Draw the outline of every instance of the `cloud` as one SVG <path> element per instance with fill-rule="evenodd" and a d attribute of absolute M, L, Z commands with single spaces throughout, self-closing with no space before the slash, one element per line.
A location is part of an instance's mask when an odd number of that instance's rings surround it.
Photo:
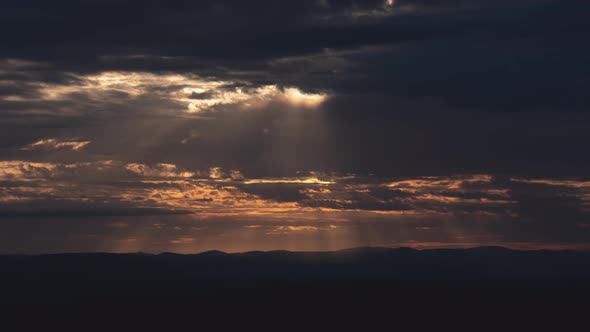
<path fill-rule="evenodd" d="M 98 97 L 92 90 L 98 88 L 133 99 L 145 88 L 152 86 L 151 93 L 165 95 L 170 103 L 193 112 L 222 108 L 238 103 L 256 105 L 275 98 L 299 106 L 316 107 L 326 100 L 328 90 L 332 100 L 353 94 L 357 98 L 398 98 L 418 107 L 421 100 L 432 100 L 442 107 L 461 110 L 528 111 L 583 110 L 588 101 L 582 88 L 588 80 L 588 66 L 583 60 L 588 52 L 582 41 L 588 26 L 582 14 L 588 5 L 580 1 L 566 3 L 556 0 L 526 1 L 397 1 L 390 4 L 386 1 L 284 1 L 282 7 L 265 0 L 246 6 L 236 1 L 205 1 L 193 5 L 171 6 L 155 1 L 147 4 L 131 2 L 122 7 L 109 2 L 94 6 L 91 11 L 64 0 L 55 2 L 51 7 L 40 1 L 31 1 L 25 16 L 18 4 L 4 3 L 2 10 L 12 18 L 3 22 L 2 31 L 18 32 L 4 36 L 6 46 L 0 50 L 5 69 L 3 81 L 8 82 L 4 106 L 30 107 L 31 98 L 23 98 L 30 90 L 40 95 L 37 106 L 83 92 L 87 96 Z M 146 25 L 132 14 L 136 5 L 141 5 L 150 24 Z M 185 77 L 179 84 L 184 86 L 174 92 L 157 86 L 177 84 L 171 80 L 179 75 Z M 108 28 L 95 19 L 101 13 L 111 19 Z M 77 26 L 76 32 L 60 33 L 69 26 Z M 256 17 L 258 24 L 254 25 L 244 17 Z M 58 43 L 62 47 L 57 55 L 53 45 Z M 65 59 L 58 56 L 65 53 L 70 55 Z M 164 31 L 176 31 L 172 36 Z"/>
<path fill-rule="evenodd" d="M 131 14 L 134 7 L 106 2 L 91 10 L 60 0 L 49 6 L 39 1 L 32 1 L 25 16 L 17 3 L 3 3 L 2 11 L 12 19 L 3 21 L 2 31 L 11 31 L 0 51 L 0 105 L 3 118 L 0 129 L 7 138 L 0 143 L 1 159 L 74 163 L 108 159 L 148 165 L 174 164 L 183 169 L 238 169 L 249 178 L 289 178 L 296 172 L 316 169 L 391 177 L 469 173 L 504 173 L 512 175 L 582 175 L 590 164 L 589 156 L 578 152 L 589 149 L 587 100 L 584 88 L 590 77 L 586 60 L 584 2 L 518 1 L 398 1 L 385 11 L 386 1 L 309 1 L 285 1 L 281 7 L 267 0 L 246 6 L 236 1 L 204 1 L 179 7 L 152 1 L 141 6 L 152 24 L 146 26 Z M 77 152 L 71 148 L 23 150 L 33 142 L 63 137 L 84 137 L 76 142 L 93 142 Z M 89 24 L 97 12 L 112 18 L 111 25 Z M 244 12 L 253 14 L 258 24 L 245 19 Z M 59 55 L 54 52 L 59 41 Z"/>
<path fill-rule="evenodd" d="M 183 171 L 178 169 L 176 165 L 160 163 L 152 166 L 141 164 L 134 163 L 126 165 L 126 169 L 138 175 L 143 177 L 164 178 L 188 178 L 196 176 L 198 173 L 187 171 Z"/>
<path fill-rule="evenodd" d="M 276 226 L 269 230 L 266 234 L 269 235 L 283 235 L 288 234 L 294 232 L 316 232 L 320 230 L 318 227 L 312 226 Z"/>
<path fill-rule="evenodd" d="M 4 1 L 0 5 L 0 139 L 0 199 L 7 223 L 11 214 L 31 219 L 98 216 L 110 218 L 170 214 L 150 224 L 173 223 L 184 217 L 173 214 L 182 210 L 192 222 L 207 222 L 207 238 L 245 239 L 243 232 L 265 243 L 265 232 L 279 226 L 283 236 L 328 237 L 331 245 L 347 243 L 467 243 L 508 241 L 573 242 L 588 241 L 590 202 L 587 183 L 590 155 L 590 118 L 587 88 L 590 81 L 587 3 L 582 1 L 534 0 L 397 0 L 341 1 L 335 0 L 237 1 L 101 1 L 83 5 L 75 1 Z M 112 243 L 136 238 L 133 248 L 155 245 L 127 219 L 129 233 Z M 208 243 L 195 234 L 172 234 L 153 240 L 164 246 L 184 237 L 195 239 L 182 250 Z M 324 233 L 320 220 L 340 227 Z M 315 227 L 321 231 L 297 231 L 288 227 Z M 264 225 L 258 233 L 241 225 Z"/>
<path fill-rule="evenodd" d="M 190 131 L 188 137 L 186 137 L 181 140 L 181 144 L 186 144 L 191 141 L 194 140 L 195 140 L 202 136 L 201 135 L 198 131 L 193 129 L 193 130 Z"/>
<path fill-rule="evenodd" d="M 255 179 L 245 180 L 245 184 L 286 184 L 321 184 L 325 185 L 329 184 L 333 184 L 334 182 L 330 180 L 323 180 L 316 177 L 305 177 L 303 178 L 279 178 L 259 179 Z"/>
<path fill-rule="evenodd" d="M 348 174 L 344 175 L 311 172 L 324 182 L 300 181 L 298 177 L 276 179 L 268 178 L 231 177 L 235 173 L 217 167 L 218 177 L 210 177 L 209 172 L 182 169 L 175 165 L 147 165 L 110 161 L 81 164 L 36 163 L 20 161 L 2 162 L 0 188 L 0 228 L 6 228 L 7 234 L 16 229 L 13 220 L 97 220 L 91 223 L 103 222 L 111 237 L 137 240 L 137 248 L 164 248 L 168 245 L 195 248 L 225 236 L 229 239 L 249 238 L 262 243 L 273 243 L 274 239 L 294 237 L 312 243 L 316 238 L 329 239 L 342 246 L 414 242 L 424 246 L 440 243 L 544 243 L 556 245 L 583 243 L 588 240 L 590 212 L 587 208 L 588 196 L 585 179 L 567 178 L 509 178 L 486 174 L 468 174 L 395 178 L 368 177 Z M 146 232 L 156 239 L 149 243 Z M 191 176 L 183 177 L 189 171 Z"/>
<path fill-rule="evenodd" d="M 248 178 L 238 170 L 227 171 L 219 167 L 212 167 L 208 172 L 182 169 L 175 165 L 162 163 L 151 165 L 113 161 L 69 164 L 35 163 L 20 161 L 10 161 L 0 163 L 0 178 L 11 182 L 0 186 L 6 202 L 59 200 L 102 203 L 106 201 L 123 202 L 141 208 L 161 208 L 169 210 L 193 211 L 204 216 L 220 214 L 251 215 L 270 214 L 283 218 L 299 210 L 303 212 L 326 209 L 337 211 L 365 211 L 369 213 L 421 213 L 425 214 L 464 213 L 484 213 L 510 215 L 515 205 L 509 193 L 510 188 L 493 182 L 493 178 L 487 175 L 463 175 L 452 177 L 427 177 L 392 181 L 378 178 L 334 175 L 311 172 L 312 177 L 270 178 Z"/>
<path fill-rule="evenodd" d="M 275 84 L 255 85 L 248 81 L 243 82 L 215 80 L 188 74 L 158 74 L 142 72 L 114 72 L 107 71 L 94 74 L 69 74 L 75 81 L 51 82 L 39 82 L 35 85 L 26 87 L 36 92 L 28 98 L 10 97 L 20 92 L 5 91 L 6 96 L 2 98 L 6 101 L 25 104 L 35 101 L 39 104 L 56 104 L 72 102 L 86 103 L 90 106 L 115 104 L 135 102 L 148 99 L 159 100 L 170 107 L 191 113 L 213 111 L 233 106 L 237 109 L 252 109 L 261 108 L 270 103 L 283 103 L 294 107 L 315 108 L 322 104 L 329 96 L 324 93 L 306 93 L 295 87 L 280 87 Z"/>
<path fill-rule="evenodd" d="M 46 150 L 63 149 L 69 149 L 73 151 L 79 151 L 83 149 L 92 142 L 91 141 L 69 140 L 62 140 L 55 138 L 48 138 L 33 143 L 26 146 L 21 149 L 24 150 L 35 150 L 42 149 Z"/>
<path fill-rule="evenodd" d="M 573 179 L 512 179 L 507 181 L 486 174 L 478 175 L 435 176 L 395 179 L 320 174 L 312 171 L 317 177 L 265 178 L 249 178 L 237 170 L 227 171 L 218 166 L 206 171 L 183 169 L 171 164 L 158 164 L 150 165 L 109 161 L 72 164 L 38 163 L 19 161 L 9 161 L 0 163 L 0 190 L 5 208 L 15 214 L 9 207 L 24 203 L 43 206 L 45 202 L 66 201 L 118 210 L 117 203 L 142 210 L 159 209 L 166 211 L 187 211 L 203 217 L 222 216 L 248 217 L 269 216 L 279 219 L 313 218 L 314 213 L 324 211 L 334 214 L 353 212 L 374 218 L 380 215 L 428 215 L 445 217 L 453 216 L 494 216 L 505 220 L 522 219 L 531 221 L 530 227 L 540 231 L 539 225 L 550 222 L 553 228 L 559 225 L 552 218 L 569 216 L 567 224 L 574 228 L 585 224 L 590 210 L 589 195 L 585 181 Z M 542 200 L 544 214 L 537 213 L 535 205 Z M 96 211 L 96 215 L 103 215 L 98 207 L 84 211 Z"/>
<path fill-rule="evenodd" d="M 182 237 L 176 239 L 170 240 L 170 243 L 176 245 L 183 245 L 190 244 L 194 242 L 194 238 L 186 237 Z"/>
<path fill-rule="evenodd" d="M 69 197 L 57 198 L 50 195 L 45 196 L 38 192 L 36 197 L 28 197 L 32 200 L 21 200 L 6 202 L 0 200 L 0 218 L 8 219 L 13 218 L 40 218 L 44 219 L 59 218 L 78 218 L 82 219 L 86 218 L 115 217 L 152 216 L 179 215 L 189 214 L 191 212 L 186 211 L 152 207 L 142 207 L 136 206 L 130 202 L 121 201 L 115 198 L 107 202 L 91 201 L 91 200 L 78 197 Z"/>

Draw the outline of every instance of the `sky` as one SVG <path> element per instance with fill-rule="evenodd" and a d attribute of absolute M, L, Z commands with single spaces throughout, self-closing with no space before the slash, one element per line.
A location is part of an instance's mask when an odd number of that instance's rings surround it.
<path fill-rule="evenodd" d="M 590 85 L 589 2 L 581 0 L 247 0 L 125 0 L 2 0 L 0 8 L 0 254 L 75 252 L 177 252 L 275 250 L 319 251 L 364 246 L 438 248 L 495 245 L 525 249 L 590 249 Z"/>

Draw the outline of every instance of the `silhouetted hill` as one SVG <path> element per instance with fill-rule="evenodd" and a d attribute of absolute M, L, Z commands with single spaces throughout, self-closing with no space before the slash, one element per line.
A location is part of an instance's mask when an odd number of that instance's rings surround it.
<path fill-rule="evenodd" d="M 231 254 L 215 251 L 189 255 L 166 253 L 155 255 L 142 253 L 132 254 L 89 253 L 28 256 L 0 256 L 0 302 L 3 313 L 28 330 L 142 331 L 147 330 L 287 330 L 386 330 L 406 324 L 432 329 L 451 324 L 455 330 L 462 325 L 480 330 L 488 326 L 518 323 L 524 328 L 555 326 L 562 329 L 584 317 L 590 293 L 590 253 L 570 251 L 520 251 L 497 247 L 483 247 L 470 249 L 417 250 L 409 248 L 359 248 L 330 252 L 250 252 Z"/>
<path fill-rule="evenodd" d="M 450 278 L 463 279 L 496 278 L 529 278 L 534 281 L 549 278 L 564 278 L 577 279 L 590 277 L 590 253 L 570 251 L 520 251 L 497 247 L 480 247 L 469 249 L 451 249 L 417 250 L 409 248 L 359 248 L 330 252 L 290 252 L 286 251 L 250 252 L 230 254 L 219 251 L 212 251 L 188 255 L 165 253 L 154 255 L 141 253 L 133 254 L 89 253 L 28 256 L 0 256 L 0 264 L 5 272 L 3 278 L 32 279 L 85 277 L 90 278 L 113 278 L 136 275 L 143 279 L 183 276 L 194 278 L 221 279 L 246 279 L 250 278 L 286 280 L 325 278 L 340 280 L 363 278 L 390 279 L 433 279 Z"/>

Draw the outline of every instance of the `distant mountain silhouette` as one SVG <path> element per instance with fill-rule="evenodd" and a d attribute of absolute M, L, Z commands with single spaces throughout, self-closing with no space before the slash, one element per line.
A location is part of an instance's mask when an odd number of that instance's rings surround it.
<path fill-rule="evenodd" d="M 294 252 L 282 251 L 230 253 L 215 251 L 186 255 L 172 253 L 152 254 L 130 254 L 91 253 L 26 256 L 0 256 L 0 313 L 23 330 L 122 331 L 220 330 L 231 331 L 255 330 L 360 331 L 395 330 L 408 323 L 414 331 L 422 326 L 429 331 L 449 327 L 482 330 L 491 326 L 496 331 L 527 330 L 552 326 L 556 329 L 571 330 L 586 317 L 587 304 L 590 299 L 590 253 L 571 251 L 520 251 L 497 247 L 482 247 L 469 249 L 356 248 L 331 252 Z"/>

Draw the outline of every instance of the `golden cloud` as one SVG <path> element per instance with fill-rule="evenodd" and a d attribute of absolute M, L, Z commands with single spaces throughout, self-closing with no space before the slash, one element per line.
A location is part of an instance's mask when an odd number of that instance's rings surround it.
<path fill-rule="evenodd" d="M 276 85 L 253 86 L 248 82 L 210 80 L 192 75 L 168 74 L 160 75 L 141 72 L 103 72 L 98 74 L 88 75 L 74 75 L 80 83 L 74 86 L 68 85 L 42 84 L 40 90 L 41 100 L 63 100 L 76 93 L 84 93 L 96 100 L 102 100 L 107 93 L 118 92 L 134 98 L 147 95 L 169 101 L 185 108 L 186 112 L 193 113 L 207 111 L 213 111 L 220 106 L 235 105 L 241 109 L 248 109 L 262 107 L 271 102 L 280 102 L 299 107 L 310 108 L 319 107 L 329 96 L 323 93 L 307 93 L 296 87 L 280 88 Z"/>
<path fill-rule="evenodd" d="M 42 149 L 46 150 L 61 149 L 63 148 L 70 149 L 73 151 L 79 151 L 83 149 L 92 142 L 91 141 L 69 140 L 62 140 L 55 138 L 49 138 L 47 139 L 43 139 L 28 145 L 22 148 L 22 150 L 37 150 Z"/>

